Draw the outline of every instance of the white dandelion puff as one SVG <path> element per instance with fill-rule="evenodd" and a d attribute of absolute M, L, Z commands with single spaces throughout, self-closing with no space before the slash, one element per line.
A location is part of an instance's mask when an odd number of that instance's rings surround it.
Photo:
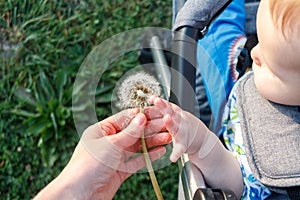
<path fill-rule="evenodd" d="M 158 96 L 160 96 L 161 92 L 161 88 L 159 82 L 152 76 L 144 72 L 138 72 L 138 73 L 128 76 L 120 85 L 117 91 L 117 94 L 119 98 L 118 107 L 122 108 L 120 109 L 129 108 L 144 107 L 150 105 L 149 101 L 151 96 L 153 95 Z"/>

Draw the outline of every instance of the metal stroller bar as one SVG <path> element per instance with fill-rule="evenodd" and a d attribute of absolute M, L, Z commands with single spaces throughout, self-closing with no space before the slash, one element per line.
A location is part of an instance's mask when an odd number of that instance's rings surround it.
<path fill-rule="evenodd" d="M 170 88 L 169 90 L 171 80 L 170 73 L 168 66 L 168 64 L 163 51 L 162 52 L 162 47 L 158 36 L 154 35 L 151 39 L 150 44 L 151 48 L 151 52 L 154 60 L 155 65 L 155 69 L 157 73 L 159 79 L 161 80 L 163 88 L 163 92 L 165 97 L 169 97 L 170 95 Z"/>
<path fill-rule="evenodd" d="M 173 40 L 172 52 L 174 52 L 172 59 L 171 66 L 173 70 L 171 70 L 171 92 L 170 101 L 178 105 L 185 110 L 195 114 L 195 96 L 194 91 L 195 87 L 196 65 L 196 55 L 197 41 L 200 35 L 198 28 L 187 27 L 183 27 L 177 32 L 175 32 Z"/>

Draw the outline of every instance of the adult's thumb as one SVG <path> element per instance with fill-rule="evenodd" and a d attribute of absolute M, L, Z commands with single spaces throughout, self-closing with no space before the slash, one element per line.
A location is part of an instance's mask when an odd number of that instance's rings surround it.
<path fill-rule="evenodd" d="M 141 136 L 145 128 L 146 122 L 146 118 L 144 114 L 140 113 L 138 113 L 133 119 L 127 127 L 123 130 L 117 134 L 111 136 L 112 142 L 115 146 L 116 145 L 121 148 L 127 148 L 133 145 Z"/>

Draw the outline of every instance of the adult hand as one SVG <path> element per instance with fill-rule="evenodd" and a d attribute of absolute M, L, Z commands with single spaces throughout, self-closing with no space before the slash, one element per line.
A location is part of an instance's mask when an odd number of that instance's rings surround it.
<path fill-rule="evenodd" d="M 140 137 L 148 124 L 149 127 L 154 126 L 150 120 L 147 124 L 146 115 L 138 113 L 138 109 L 129 110 L 123 111 L 102 121 L 91 126 L 84 132 L 80 141 L 76 148 L 72 157 L 68 164 L 59 176 L 54 180 L 43 190 L 39 194 L 36 199 L 59 199 L 63 198 L 70 199 L 74 198 L 79 199 L 112 199 L 114 195 L 122 183 L 133 173 L 145 166 L 145 163 L 143 155 L 138 156 L 128 160 L 128 158 L 136 152 L 141 151 Z M 158 134 L 154 134 L 150 137 L 145 139 L 148 147 L 159 146 L 149 152 L 152 160 L 158 159 L 166 152 L 165 147 L 161 146 L 170 142 L 171 138 L 168 133 L 164 132 Z M 146 130 L 150 135 L 151 128 Z"/>

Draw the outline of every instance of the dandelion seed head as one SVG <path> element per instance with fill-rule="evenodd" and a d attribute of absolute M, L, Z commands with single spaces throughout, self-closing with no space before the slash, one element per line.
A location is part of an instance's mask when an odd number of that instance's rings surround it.
<path fill-rule="evenodd" d="M 138 97 L 142 98 L 146 97 L 146 94 L 141 90 L 137 90 L 136 92 Z"/>
<path fill-rule="evenodd" d="M 150 105 L 149 100 L 152 95 L 160 96 L 161 92 L 161 88 L 157 80 L 152 76 L 144 72 L 139 72 L 137 73 L 129 76 L 122 81 L 117 89 L 117 94 L 119 98 L 119 102 L 118 105 L 121 109 L 128 108 L 142 107 Z"/>

